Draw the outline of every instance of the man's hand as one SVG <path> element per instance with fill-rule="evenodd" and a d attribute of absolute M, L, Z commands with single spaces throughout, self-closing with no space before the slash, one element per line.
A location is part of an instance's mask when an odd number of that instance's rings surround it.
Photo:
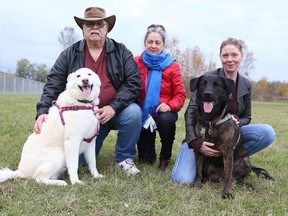
<path fill-rule="evenodd" d="M 43 114 L 39 116 L 38 117 L 35 123 L 34 128 L 34 133 L 39 134 L 41 133 L 42 126 L 44 122 L 46 122 L 48 115 L 49 114 Z"/>
<path fill-rule="evenodd" d="M 110 106 L 108 105 L 96 110 L 95 113 L 97 117 L 98 115 L 98 119 L 99 119 L 101 124 L 105 124 L 106 123 L 114 117 L 116 113 L 114 109 Z"/>

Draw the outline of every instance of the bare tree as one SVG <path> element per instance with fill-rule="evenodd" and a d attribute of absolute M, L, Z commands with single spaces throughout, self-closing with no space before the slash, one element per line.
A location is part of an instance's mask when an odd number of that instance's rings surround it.
<path fill-rule="evenodd" d="M 64 30 L 63 29 L 60 33 L 60 36 L 58 37 L 58 41 L 62 47 L 64 49 L 65 49 L 74 43 L 79 39 L 79 37 L 75 32 L 75 31 L 73 27 L 65 27 Z"/>
<path fill-rule="evenodd" d="M 255 88 L 255 92 L 256 91 L 259 98 L 261 100 L 265 99 L 268 95 L 269 97 L 269 91 L 267 78 L 265 77 L 262 78 L 262 79 L 257 82 L 257 88 Z"/>
<path fill-rule="evenodd" d="M 191 51 L 192 70 L 192 76 L 195 77 L 200 75 L 204 73 L 205 71 L 205 58 L 203 54 L 198 46 L 195 46 Z"/>
<path fill-rule="evenodd" d="M 248 77 L 250 76 L 254 69 L 254 62 L 256 61 L 256 57 L 255 59 L 254 56 L 253 52 L 249 51 L 249 50 L 246 44 L 243 41 L 243 52 L 244 56 L 240 66 L 239 72 L 243 75 L 243 76 Z"/>
<path fill-rule="evenodd" d="M 216 62 L 213 61 L 213 56 L 211 52 L 209 63 L 208 61 L 208 65 L 207 63 L 206 66 L 205 71 L 210 71 L 214 69 L 216 69 Z"/>
<path fill-rule="evenodd" d="M 178 47 L 179 41 L 177 38 L 173 37 L 172 38 L 167 40 L 165 45 L 165 49 L 172 57 L 177 59 L 178 62 L 178 57 L 179 51 Z"/>

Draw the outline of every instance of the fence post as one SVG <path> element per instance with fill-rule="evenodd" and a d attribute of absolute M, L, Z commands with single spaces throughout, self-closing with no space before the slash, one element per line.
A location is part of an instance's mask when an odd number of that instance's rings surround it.
<path fill-rule="evenodd" d="M 6 93 L 6 77 L 5 75 L 3 81 L 4 79 L 4 82 L 3 89 L 4 87 L 3 92 Z"/>
<path fill-rule="evenodd" d="M 16 82 L 17 84 L 16 80 L 17 82 L 15 75 L 13 81 L 14 79 L 14 92 L 12 93 L 16 93 L 16 89 L 17 91 L 16 86 Z"/>

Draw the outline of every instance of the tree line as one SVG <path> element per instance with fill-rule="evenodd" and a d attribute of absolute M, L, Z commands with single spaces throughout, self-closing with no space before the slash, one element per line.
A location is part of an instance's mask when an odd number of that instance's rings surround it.
<path fill-rule="evenodd" d="M 170 54 L 174 57 L 181 66 L 182 75 L 187 97 L 191 96 L 189 85 L 191 79 L 201 75 L 208 71 L 216 69 L 216 64 L 211 57 L 207 60 L 198 46 L 187 48 L 183 51 L 178 48 L 179 41 L 175 38 L 170 39 L 168 42 L 166 48 Z M 288 100 L 288 83 L 279 81 L 269 82 L 266 77 L 265 77 L 256 82 L 251 80 L 252 86 L 252 99 L 262 101 L 273 101 Z M 254 69 L 254 63 L 256 60 L 254 53 L 249 50 L 247 45 L 244 42 L 243 47 L 243 51 L 244 55 L 239 71 L 240 73 L 249 79 L 250 74 Z"/>
<path fill-rule="evenodd" d="M 184 86 L 187 93 L 187 97 L 191 96 L 189 85 L 191 79 L 201 75 L 210 70 L 216 69 L 216 65 L 211 56 L 208 60 L 198 46 L 188 47 L 184 50 L 179 49 L 179 40 L 175 37 L 168 40 L 166 44 L 166 49 L 177 61 L 180 64 L 181 68 Z M 273 101 L 278 100 L 288 100 L 288 83 L 277 81 L 279 82 L 270 82 L 265 78 L 263 78 L 256 82 L 252 81 L 252 99 L 257 100 L 269 100 Z M 15 76 L 26 78 L 42 82 L 46 82 L 47 76 L 50 70 L 45 64 L 31 63 L 26 58 L 17 61 Z M 240 73 L 249 79 L 250 72 L 254 70 L 254 63 L 256 59 L 253 53 L 248 48 L 248 46 L 244 44 L 243 53 L 244 51 L 244 57 L 240 67 Z M 65 49 L 77 41 L 79 37 L 77 36 L 73 27 L 65 27 L 60 33 L 58 40 L 59 44 Z"/>

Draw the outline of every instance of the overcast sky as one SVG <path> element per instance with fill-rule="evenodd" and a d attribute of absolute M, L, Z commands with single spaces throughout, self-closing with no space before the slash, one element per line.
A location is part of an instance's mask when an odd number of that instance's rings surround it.
<path fill-rule="evenodd" d="M 85 8 L 92 6 L 99 6 L 105 8 L 107 15 L 116 15 L 116 22 L 115 26 L 108 36 L 119 42 L 123 42 L 136 56 L 143 51 L 143 40 L 147 26 L 153 23 L 161 24 L 165 26 L 168 36 L 178 38 L 181 50 L 190 47 L 199 46 L 208 61 L 212 56 L 218 67 L 222 66 L 219 61 L 219 47 L 222 41 L 230 36 L 244 40 L 256 59 L 254 70 L 251 74 L 251 79 L 255 81 L 265 77 L 270 81 L 288 81 L 288 0 L 282 0 L 173 0 L 73 0 L 49 0 L 44 1 L 34 0 L 0 0 L 0 70 L 14 73 L 17 61 L 23 58 L 29 59 L 30 63 L 46 64 L 49 68 L 53 65 L 62 48 L 57 40 L 61 31 L 67 26 L 73 27 L 81 39 L 82 32 L 75 22 L 73 16 L 83 17 Z"/>

